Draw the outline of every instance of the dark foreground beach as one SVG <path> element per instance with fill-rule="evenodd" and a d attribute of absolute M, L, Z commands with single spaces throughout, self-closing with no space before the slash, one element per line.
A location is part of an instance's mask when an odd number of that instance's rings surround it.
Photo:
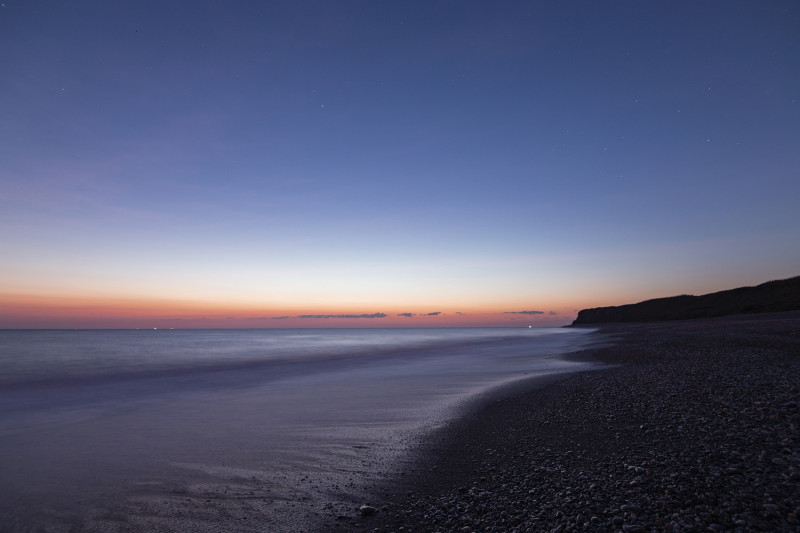
<path fill-rule="evenodd" d="M 618 339 L 614 345 L 574 355 L 611 364 L 605 369 L 579 373 L 520 393 L 505 393 L 426 437 L 397 478 L 382 486 L 373 486 L 365 502 L 375 509 L 336 511 L 323 529 L 327 531 L 665 531 L 800 531 L 800 312 L 701 320 L 603 326 L 602 331 Z"/>

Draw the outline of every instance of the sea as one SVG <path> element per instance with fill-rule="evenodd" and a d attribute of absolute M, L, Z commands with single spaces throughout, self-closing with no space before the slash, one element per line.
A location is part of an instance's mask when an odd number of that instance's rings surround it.
<path fill-rule="evenodd" d="M 0 531 L 308 531 L 337 518 L 356 516 L 359 503 L 370 503 L 370 487 L 401 475 L 411 464 L 407 459 L 422 436 L 441 427 L 486 395 L 539 378 L 590 368 L 592 364 L 568 359 L 563 355 L 596 345 L 599 337 L 586 328 L 516 328 L 166 330 L 0 330 Z"/>

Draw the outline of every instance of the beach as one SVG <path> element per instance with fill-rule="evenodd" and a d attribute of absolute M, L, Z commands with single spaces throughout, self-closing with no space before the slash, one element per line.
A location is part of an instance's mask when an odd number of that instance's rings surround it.
<path fill-rule="evenodd" d="M 312 332 L 322 346 L 348 335 L 348 357 L 304 351 L 303 362 L 253 359 L 273 333 L 185 333 L 200 346 L 209 346 L 209 335 L 225 346 L 235 341 L 246 347 L 227 367 L 209 354 L 165 369 L 130 367 L 123 376 L 77 374 L 63 383 L 37 377 L 36 386 L 7 385 L 2 407 L 0 531 L 229 531 L 799 531 L 800 522 L 800 312 L 699 320 L 570 328 L 529 338 L 517 332 L 445 332 L 410 333 L 455 336 L 444 345 L 398 345 L 376 358 L 373 347 L 362 353 L 364 339 L 385 346 L 387 337 L 410 332 Z M 101 339 L 129 342 L 135 333 L 102 333 Z M 162 348 L 176 345 L 171 337 L 153 337 Z M 155 345 L 148 339 L 143 353 L 153 353 Z"/>
<path fill-rule="evenodd" d="M 369 504 L 376 512 L 362 517 L 357 509 L 331 517 L 322 530 L 423 531 L 800 531 L 800 312 L 765 315 L 747 315 L 715 319 L 603 326 L 600 332 L 613 338 L 614 345 L 572 354 L 575 359 L 601 361 L 608 366 L 535 385 L 525 392 L 506 391 L 426 437 L 395 478 L 373 485 Z"/>

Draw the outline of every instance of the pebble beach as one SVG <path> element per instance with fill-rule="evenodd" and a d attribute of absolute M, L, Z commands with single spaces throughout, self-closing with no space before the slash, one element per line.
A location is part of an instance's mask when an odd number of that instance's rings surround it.
<path fill-rule="evenodd" d="M 457 531 L 461 532 L 596 531 L 652 532 L 660 531 L 800 531 L 800 312 L 698 320 L 602 326 L 599 333 L 614 340 L 611 345 L 576 353 L 569 357 L 606 363 L 601 369 L 576 373 L 562 379 L 531 386 L 530 390 L 501 393 L 425 437 L 392 480 L 372 487 L 363 505 L 329 519 L 324 531 Z"/>

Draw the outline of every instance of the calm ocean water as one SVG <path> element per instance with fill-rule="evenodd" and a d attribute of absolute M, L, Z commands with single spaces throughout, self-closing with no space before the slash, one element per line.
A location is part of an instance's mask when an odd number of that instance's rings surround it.
<path fill-rule="evenodd" d="M 125 379 L 167 372 L 217 371 L 245 366 L 278 368 L 282 362 L 307 362 L 311 371 L 314 364 L 327 363 L 334 365 L 349 362 L 379 364 L 403 350 L 406 357 L 426 357 L 424 349 L 459 345 L 468 348 L 494 341 L 541 339 L 539 349 L 558 348 L 559 341 L 574 337 L 573 331 L 557 328 L 427 328 L 423 329 L 295 329 L 249 330 L 0 330 L 0 386 L 18 386 L 97 379 Z"/>
<path fill-rule="evenodd" d="M 583 348 L 594 340 L 587 330 L 532 328 L 454 328 L 444 329 L 167 330 L 0 331 L 0 516 L 5 529 L 57 526 L 78 521 L 87 529 L 115 530 L 109 522 L 109 509 L 125 519 L 126 531 L 146 531 L 158 523 L 163 530 L 180 531 L 189 525 L 199 531 L 231 514 L 231 506 L 252 514 L 273 530 L 293 530 L 283 519 L 287 506 L 299 506 L 310 524 L 380 474 L 396 471 L 399 459 L 419 435 L 436 427 L 482 391 L 523 378 L 574 370 L 587 365 L 565 361 L 558 355 Z M 243 507 L 239 493 L 253 495 Z"/>

